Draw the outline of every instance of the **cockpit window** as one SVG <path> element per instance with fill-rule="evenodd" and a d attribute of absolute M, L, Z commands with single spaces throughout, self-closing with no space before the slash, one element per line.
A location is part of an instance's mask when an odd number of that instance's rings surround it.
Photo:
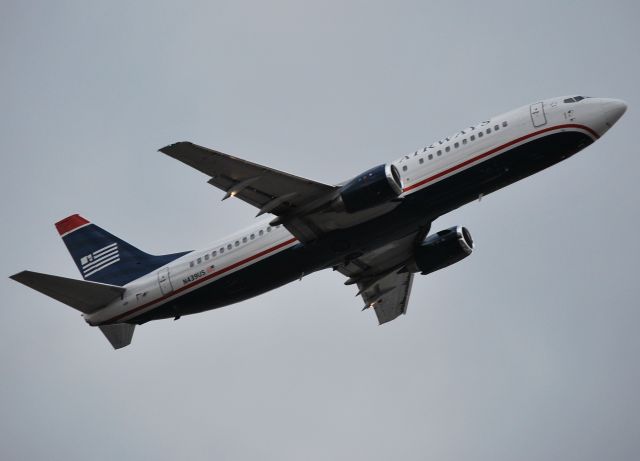
<path fill-rule="evenodd" d="M 584 99 L 588 98 L 589 97 L 580 96 L 576 96 L 574 97 L 565 99 L 563 102 L 565 103 L 569 103 L 578 102 Z"/>

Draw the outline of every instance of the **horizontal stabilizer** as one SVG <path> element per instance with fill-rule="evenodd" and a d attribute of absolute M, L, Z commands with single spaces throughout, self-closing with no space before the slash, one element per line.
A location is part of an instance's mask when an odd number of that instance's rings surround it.
<path fill-rule="evenodd" d="M 99 326 L 100 329 L 115 349 L 119 349 L 129 345 L 131 342 L 135 327 L 135 324 L 120 323 L 118 324 L 112 324 Z"/>
<path fill-rule="evenodd" d="M 125 289 L 118 286 L 79 280 L 29 271 L 24 271 L 13 275 L 10 278 L 31 288 L 57 300 L 85 314 L 90 314 L 100 309 L 119 297 L 124 293 Z"/>

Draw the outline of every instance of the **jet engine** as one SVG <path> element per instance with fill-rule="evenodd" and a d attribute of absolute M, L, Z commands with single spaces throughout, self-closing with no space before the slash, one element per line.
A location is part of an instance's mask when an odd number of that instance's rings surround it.
<path fill-rule="evenodd" d="M 465 258 L 471 254 L 473 250 L 473 241 L 470 233 L 465 227 L 457 226 L 436 233 L 427 237 L 415 250 L 414 261 L 408 268 L 413 272 L 421 272 L 422 275 L 428 274 L 449 266 Z"/>
<path fill-rule="evenodd" d="M 390 164 L 383 164 L 366 171 L 349 181 L 341 187 L 339 199 L 344 210 L 350 213 L 361 211 L 380 205 L 384 204 L 396 198 L 402 193 L 403 189 L 400 175 L 396 167 Z"/>

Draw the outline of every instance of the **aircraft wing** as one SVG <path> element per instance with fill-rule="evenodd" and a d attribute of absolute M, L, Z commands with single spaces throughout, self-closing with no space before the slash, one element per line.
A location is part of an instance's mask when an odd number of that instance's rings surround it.
<path fill-rule="evenodd" d="M 407 307 L 414 275 L 406 270 L 406 265 L 412 255 L 416 244 L 428 233 L 429 225 L 407 236 L 374 251 L 363 255 L 337 268 L 339 272 L 349 277 L 346 284 L 357 284 L 359 290 L 357 295 L 361 295 L 365 303 L 363 310 L 373 307 L 375 311 L 380 325 L 393 320 L 402 314 L 406 314 Z"/>
<path fill-rule="evenodd" d="M 323 198 L 329 199 L 338 188 L 307 179 L 299 177 L 213 150 L 196 145 L 189 142 L 180 142 L 159 149 L 164 153 L 210 176 L 209 183 L 223 190 L 226 194 L 223 199 L 234 196 L 254 206 L 259 209 L 258 215 L 270 213 L 280 216 L 296 214 L 303 206 Z"/>
<path fill-rule="evenodd" d="M 358 287 L 365 290 L 361 293 L 362 297 L 365 302 L 365 308 L 373 307 L 377 316 L 379 325 L 393 320 L 402 314 L 406 314 L 407 307 L 413 280 L 413 274 L 408 272 L 403 273 L 394 273 L 390 274 L 376 282 L 373 286 L 366 288 L 364 284 L 358 283 Z"/>
<path fill-rule="evenodd" d="M 270 225 L 284 225 L 300 242 L 310 242 L 333 230 L 348 228 L 384 214 L 399 205 L 400 201 L 392 200 L 378 206 L 356 212 L 350 213 L 341 208 L 340 201 L 341 186 L 328 185 L 293 175 L 187 142 L 179 142 L 160 149 L 160 151 L 210 176 L 209 183 L 226 192 L 223 198 L 236 197 L 259 209 L 257 216 L 267 213 L 276 215 Z"/>

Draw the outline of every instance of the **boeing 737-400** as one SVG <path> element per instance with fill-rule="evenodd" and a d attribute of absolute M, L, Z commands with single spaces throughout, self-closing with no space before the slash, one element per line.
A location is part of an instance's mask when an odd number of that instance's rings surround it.
<path fill-rule="evenodd" d="M 473 241 L 467 228 L 459 226 L 429 234 L 431 223 L 440 216 L 474 200 L 553 165 L 577 153 L 601 137 L 625 113 L 626 105 L 620 100 L 574 96 L 543 100 L 511 111 L 469 127 L 389 163 L 376 166 L 341 184 L 329 185 L 285 173 L 187 142 L 179 142 L 159 150 L 209 176 L 209 183 L 225 192 L 223 200 L 233 196 L 258 208 L 257 216 L 272 215 L 240 232 L 221 239 L 204 249 L 156 256 L 145 253 L 75 213 L 55 224 L 84 281 L 29 271 L 21 272 L 10 277 L 81 312 L 87 324 L 99 327 L 115 349 L 130 344 L 135 326 L 153 320 L 179 317 L 236 303 L 266 292 L 319 270 L 331 268 L 346 276 L 345 284 L 356 285 L 366 308 L 373 308 L 381 325 L 406 313 L 414 274 L 428 274 L 462 260 L 473 252 Z"/>

